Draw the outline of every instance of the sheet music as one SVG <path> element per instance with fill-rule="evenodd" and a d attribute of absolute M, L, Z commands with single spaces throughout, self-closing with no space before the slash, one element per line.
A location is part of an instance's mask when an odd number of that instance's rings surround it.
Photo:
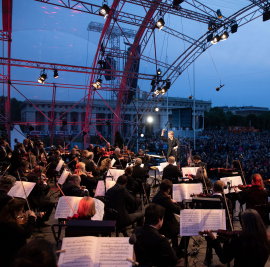
<path fill-rule="evenodd" d="M 195 176 L 197 172 L 197 169 L 200 167 L 182 167 L 182 171 L 183 177 L 186 177 L 186 174 L 193 175 Z"/>
<path fill-rule="evenodd" d="M 226 229 L 226 218 L 225 211 L 224 209 L 218 210 L 220 209 L 202 209 L 202 228 L 201 226 L 202 231 L 207 230 L 213 230 Z"/>
<path fill-rule="evenodd" d="M 67 178 L 70 173 L 68 170 L 64 169 L 64 170 L 61 175 L 58 181 L 58 185 L 59 184 L 63 185 L 65 182 Z"/>
<path fill-rule="evenodd" d="M 238 186 L 239 184 L 243 185 L 242 179 L 241 176 L 235 176 L 231 177 L 227 177 L 221 178 L 219 179 L 225 183 L 226 186 L 227 184 L 227 182 L 229 182 L 232 184 L 229 186 Z M 229 193 L 229 189 L 227 188 L 228 189 L 224 189 L 224 193 L 227 194 Z M 235 192 L 234 188 L 231 188 L 230 192 L 233 193 Z M 241 191 L 239 188 L 238 191 Z"/>
<path fill-rule="evenodd" d="M 96 252 L 95 265 L 93 266 L 97 267 L 102 266 L 111 267 L 120 266 L 127 267 L 131 267 L 132 263 L 126 260 L 127 257 L 132 258 L 133 258 L 133 245 L 129 245 L 129 238 L 123 237 L 110 237 L 108 238 L 98 238 L 98 248 Z"/>
<path fill-rule="evenodd" d="M 93 220 L 97 220 L 102 221 L 104 216 L 104 208 L 105 206 L 103 202 L 98 199 L 94 198 L 95 204 L 96 214 L 90 219 Z"/>
<path fill-rule="evenodd" d="M 202 210 L 196 209 L 185 209 L 180 211 L 180 236 L 198 236 L 198 232 L 200 231 L 201 211 Z"/>
<path fill-rule="evenodd" d="M 202 184 L 200 183 L 196 183 L 198 184 L 173 184 L 173 199 L 177 202 L 181 202 L 185 199 L 191 199 L 190 195 L 194 193 L 197 194 L 204 192 L 203 191 Z"/>
<path fill-rule="evenodd" d="M 95 193 L 95 197 L 98 196 L 105 196 L 105 188 L 104 181 L 98 181 L 98 182 Z M 106 178 L 106 192 L 112 187 L 117 183 L 114 181 L 108 180 L 111 178 Z"/>
<path fill-rule="evenodd" d="M 63 238 L 62 244 L 62 248 L 60 249 L 64 249 L 67 251 L 60 253 L 60 254 L 58 263 L 59 267 L 72 267 L 76 266 L 85 267 L 94 267 L 94 260 L 96 252 L 97 247 L 96 244 L 96 237 L 89 236 L 86 236 L 82 237 L 69 237 Z"/>
<path fill-rule="evenodd" d="M 125 171 L 124 170 L 114 169 L 109 169 L 107 173 L 107 176 L 114 176 L 112 177 L 108 177 L 111 181 L 112 179 L 116 182 L 119 176 L 124 175 Z"/>
<path fill-rule="evenodd" d="M 26 198 L 25 195 L 21 182 L 21 181 L 16 181 L 14 185 L 10 190 L 8 193 L 9 196 L 20 198 Z M 22 181 L 24 187 L 26 194 L 27 198 L 31 192 L 36 184 L 37 183 L 32 182 L 28 182 Z"/>
<path fill-rule="evenodd" d="M 59 259 L 58 263 L 59 267 L 71 267 L 75 266 L 84 267 L 101 267 L 99 266 L 113 267 L 118 266 L 131 267 L 132 263 L 126 260 L 127 257 L 133 258 L 133 246 L 129 244 L 129 238 L 123 237 L 101 237 L 86 236 L 82 237 L 73 237 L 63 238 L 62 247 L 61 249 L 66 249 L 66 251 L 61 253 Z"/>
<path fill-rule="evenodd" d="M 167 162 L 162 162 L 164 163 L 160 163 L 160 166 L 159 171 L 163 172 L 164 168 L 170 164 Z M 176 162 L 172 165 L 177 166 L 176 163 Z"/>
<path fill-rule="evenodd" d="M 66 200 L 64 196 L 60 197 L 58 202 L 55 214 L 55 219 L 62 218 L 72 217 L 74 214 L 74 213 L 69 205 Z M 82 198 L 83 197 L 67 196 L 66 197 L 67 199 L 70 204 L 75 212 L 77 212 L 78 207 L 79 203 Z"/>
<path fill-rule="evenodd" d="M 115 165 L 116 160 L 113 158 L 111 161 L 111 165 L 113 168 L 114 163 Z"/>
<path fill-rule="evenodd" d="M 220 209 L 215 210 L 211 209 L 185 209 L 180 211 L 180 236 L 199 236 L 198 231 L 203 231 L 207 229 L 209 230 L 213 230 L 226 229 L 226 218 L 225 211 L 224 209 L 220 210 Z"/>
<path fill-rule="evenodd" d="M 64 162 L 61 158 L 60 161 L 59 161 L 55 170 L 58 171 L 60 171 L 64 163 Z"/>
<path fill-rule="evenodd" d="M 132 163 L 127 163 L 127 167 L 133 167 L 135 165 Z M 141 164 L 140 167 L 143 168 L 144 166 L 144 164 Z"/>

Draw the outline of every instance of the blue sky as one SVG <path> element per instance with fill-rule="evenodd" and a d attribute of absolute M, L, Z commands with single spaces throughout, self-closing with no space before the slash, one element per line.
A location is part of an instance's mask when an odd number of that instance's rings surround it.
<path fill-rule="evenodd" d="M 238 29 L 238 32 L 229 36 L 228 40 L 218 43 L 202 54 L 195 62 L 195 73 L 193 77 L 193 65 L 182 74 L 169 90 L 169 96 L 188 97 L 193 91 L 193 78 L 195 77 L 196 99 L 211 100 L 213 106 L 227 105 L 232 106 L 252 105 L 270 108 L 269 100 L 270 92 L 269 88 L 270 76 L 269 44 L 270 38 L 270 20 L 262 23 L 262 16 Z M 12 58 L 82 66 L 91 66 L 95 55 L 100 33 L 88 32 L 87 27 L 91 21 L 104 23 L 104 18 L 70 10 L 58 8 L 30 0 L 13 0 Z M 184 44 L 182 40 L 167 34 L 161 31 L 156 31 L 157 58 L 170 64 L 188 47 L 188 43 Z M 166 26 L 176 30 L 196 39 L 207 31 L 207 25 L 166 14 L 165 19 Z M 201 0 L 201 2 L 215 10 L 220 8 L 223 14 L 227 17 L 251 3 L 247 0 L 229 1 L 219 1 Z M 59 72 L 59 78 L 55 81 L 52 71 L 48 71 L 48 82 L 53 82 L 69 84 L 88 85 L 89 75 L 63 72 Z M 34 87 L 15 85 L 26 97 L 32 99 L 51 99 L 52 90 L 45 85 Z M 12 80 L 19 80 L 36 81 L 41 70 L 12 67 Z M 56 100 L 79 100 L 85 95 L 85 90 L 62 89 L 58 87 Z M 142 15 L 146 12 L 140 7 L 129 4 L 125 4 L 123 11 L 130 13 Z M 141 61 L 140 66 L 140 73 L 155 74 L 155 66 L 145 62 Z M 145 50 L 144 55 L 154 57 L 153 38 L 151 38 Z M 142 90 L 150 91 L 150 82 L 138 81 Z M 221 84 L 214 63 L 221 78 L 221 83 L 226 85 L 218 92 L 214 89 Z M 23 100 L 21 96 L 12 88 L 11 96 Z M 137 27 L 126 24 L 119 24 L 125 28 L 137 30 Z M 92 3 L 101 4 L 102 0 L 85 0 Z M 3 42 L 0 46 L 0 53 L 3 57 Z M 103 92 L 103 97 L 110 97 L 109 93 Z M 123 38 L 121 38 L 121 49 L 124 49 Z M 182 6 L 191 9 L 185 2 Z M 109 6 L 113 1 L 109 0 Z"/>

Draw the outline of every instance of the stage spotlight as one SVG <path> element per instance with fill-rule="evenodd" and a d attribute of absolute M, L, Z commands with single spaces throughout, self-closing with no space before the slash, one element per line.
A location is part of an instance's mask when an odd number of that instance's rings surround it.
<path fill-rule="evenodd" d="M 44 84 L 46 79 L 47 79 L 47 73 L 46 75 L 45 70 L 44 68 L 42 72 L 41 70 L 40 77 L 38 78 L 38 82 Z"/>
<path fill-rule="evenodd" d="M 146 119 L 148 123 L 152 123 L 154 120 L 152 116 L 148 116 L 147 119 Z"/>
<path fill-rule="evenodd" d="M 217 11 L 218 18 L 221 19 L 223 17 L 221 12 L 219 8 Z"/>
<path fill-rule="evenodd" d="M 102 79 L 100 78 L 96 81 L 97 82 L 92 84 L 94 88 L 99 89 L 101 87 Z"/>
<path fill-rule="evenodd" d="M 140 136 L 143 138 L 144 136 L 143 132 Z"/>
<path fill-rule="evenodd" d="M 57 70 L 54 70 L 54 78 L 58 78 L 59 77 L 58 72 Z"/>
<path fill-rule="evenodd" d="M 220 40 L 220 36 L 218 35 L 217 35 L 212 39 L 211 43 L 213 44 L 217 44 Z"/>
<path fill-rule="evenodd" d="M 98 63 L 100 66 L 100 68 L 104 70 L 105 68 L 106 70 L 106 62 L 103 60 L 99 60 Z"/>
<path fill-rule="evenodd" d="M 164 95 L 167 91 L 166 87 L 164 87 L 163 89 L 162 87 L 161 94 L 162 95 Z"/>
<path fill-rule="evenodd" d="M 108 15 L 110 11 L 110 9 L 107 4 L 103 4 L 103 5 L 100 10 L 99 15 L 103 16 L 104 18 L 105 19 Z"/>
<path fill-rule="evenodd" d="M 208 24 L 208 30 L 211 31 L 213 30 L 213 24 L 211 20 Z"/>
<path fill-rule="evenodd" d="M 235 21 L 234 24 L 231 25 L 231 33 L 236 33 L 238 28 L 238 25 Z"/>
<path fill-rule="evenodd" d="M 160 31 L 163 27 L 165 24 L 165 22 L 163 18 L 161 18 L 157 21 L 156 26 L 156 28 L 160 29 L 158 30 Z"/>
<path fill-rule="evenodd" d="M 216 87 L 216 91 L 220 91 L 220 90 L 225 84 L 221 85 L 219 86 L 221 87 Z"/>
<path fill-rule="evenodd" d="M 157 70 L 157 74 L 159 77 L 162 73 L 160 69 Z"/>
<path fill-rule="evenodd" d="M 212 41 L 213 37 L 213 33 L 212 33 L 208 35 L 207 38 L 207 42 L 208 42 Z"/>
<path fill-rule="evenodd" d="M 159 111 L 159 107 L 156 106 L 154 109 L 156 113 L 157 112 Z"/>
<path fill-rule="evenodd" d="M 180 4 L 184 2 L 184 0 L 173 0 L 173 8 L 175 8 L 179 7 Z"/>
<path fill-rule="evenodd" d="M 267 10 L 263 12 L 263 22 L 264 22 L 270 19 L 270 10 Z"/>
<path fill-rule="evenodd" d="M 162 91 L 161 87 L 158 87 L 155 92 L 156 96 L 158 96 Z"/>
<path fill-rule="evenodd" d="M 226 31 L 221 35 L 220 40 L 222 41 L 227 40 L 227 39 L 229 36 L 228 32 Z"/>
<path fill-rule="evenodd" d="M 189 99 L 192 99 L 194 97 L 191 95 L 190 94 Z"/>

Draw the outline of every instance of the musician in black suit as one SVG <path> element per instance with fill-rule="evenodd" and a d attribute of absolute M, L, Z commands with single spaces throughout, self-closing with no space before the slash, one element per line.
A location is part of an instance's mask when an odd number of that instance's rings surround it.
<path fill-rule="evenodd" d="M 10 162 L 11 160 L 11 165 L 10 170 L 11 172 L 17 169 L 18 168 L 19 168 L 20 163 L 22 160 L 23 153 L 25 152 L 24 149 L 24 148 L 23 144 L 19 143 L 18 143 L 12 153 L 11 159 Z"/>
<path fill-rule="evenodd" d="M 172 156 L 171 155 L 168 159 L 168 166 L 166 166 L 163 170 L 163 174 L 162 179 L 168 179 L 172 181 L 174 183 L 178 183 L 178 177 L 182 177 L 182 174 L 179 168 L 179 167 L 174 165 L 175 161 L 175 158 Z"/>
<path fill-rule="evenodd" d="M 84 163 L 85 164 L 85 168 L 86 172 L 90 172 L 91 170 L 90 171 L 91 166 L 91 162 L 90 161 L 87 157 L 88 157 L 89 151 L 87 150 L 83 150 L 82 155 L 80 158 L 80 161 Z"/>
<path fill-rule="evenodd" d="M 134 247 L 136 258 L 140 265 L 151 266 L 170 267 L 175 266 L 177 262 L 177 258 L 175 253 L 170 244 L 167 238 L 160 234 L 158 231 L 162 227 L 165 210 L 162 206 L 155 204 L 150 204 L 145 211 L 145 223 L 143 227 L 136 227 L 133 232 L 136 236 L 136 241 Z"/>
<path fill-rule="evenodd" d="M 174 137 L 174 135 L 173 131 L 169 131 L 168 134 L 168 138 L 164 138 L 164 135 L 165 129 L 163 129 L 161 135 L 161 140 L 167 142 L 168 142 L 168 148 L 167 157 L 168 159 L 171 155 L 172 156 L 176 159 L 177 163 L 180 159 L 180 157 L 179 146 L 180 144 L 177 138 Z"/>
<path fill-rule="evenodd" d="M 1 177 L 0 182 L 0 213 L 3 208 L 8 202 L 8 201 L 12 199 L 12 197 L 7 194 L 9 191 L 14 185 L 16 181 L 16 178 L 10 175 L 5 176 Z"/>
<path fill-rule="evenodd" d="M 85 186 L 80 186 L 81 179 L 80 176 L 75 174 L 68 177 L 63 185 L 62 192 L 63 192 L 65 196 L 84 196 L 88 194 L 88 192 L 87 191 L 83 191 L 85 190 Z M 61 195 L 62 197 L 62 194 Z"/>
<path fill-rule="evenodd" d="M 129 214 L 126 208 L 126 204 L 131 204 L 135 205 L 135 199 L 129 192 L 126 187 L 128 180 L 126 176 L 124 175 L 120 175 L 122 176 L 119 176 L 117 181 L 115 185 L 107 191 L 106 195 L 108 200 L 105 205 L 106 208 L 110 208 L 115 210 L 118 212 L 119 218 L 118 222 L 119 226 L 124 227 L 132 224 L 136 221 L 138 226 L 142 226 L 144 217 L 143 213 L 138 211 L 134 213 Z M 111 219 L 109 214 L 105 215 L 105 216 L 107 220 Z"/>
<path fill-rule="evenodd" d="M 174 249 L 177 253 L 178 258 L 180 258 L 184 256 L 185 241 L 182 237 L 179 247 L 178 244 L 178 237 L 180 230 L 180 225 L 179 223 L 176 219 L 174 214 L 180 214 L 180 206 L 177 202 L 172 199 L 171 200 L 170 192 L 171 190 L 173 185 L 171 181 L 167 179 L 166 179 L 161 182 L 160 186 L 160 190 L 154 197 L 152 201 L 154 203 L 160 205 L 165 208 L 165 212 L 163 225 L 159 231 L 159 232 L 172 240 L 172 245 Z M 189 241 L 188 239 L 187 242 Z"/>
<path fill-rule="evenodd" d="M 8 158 L 8 153 L 12 153 L 13 152 L 8 143 L 4 140 L 0 140 L 0 161 L 10 161 L 9 156 Z"/>
<path fill-rule="evenodd" d="M 140 186 L 141 182 L 144 186 L 147 197 L 149 200 L 151 185 L 147 184 L 146 181 L 149 176 L 148 171 L 146 167 L 141 167 L 142 161 L 142 159 L 140 158 L 136 158 L 134 164 L 132 176 L 133 179 L 137 180 L 138 183 L 139 181 L 139 188 Z M 143 190 L 143 188 L 140 188 L 140 190 Z"/>
<path fill-rule="evenodd" d="M 201 157 L 199 155 L 195 155 L 194 157 L 193 155 L 193 162 L 196 168 L 197 167 L 202 167 L 206 169 L 207 169 L 207 165 L 206 163 L 201 161 Z"/>

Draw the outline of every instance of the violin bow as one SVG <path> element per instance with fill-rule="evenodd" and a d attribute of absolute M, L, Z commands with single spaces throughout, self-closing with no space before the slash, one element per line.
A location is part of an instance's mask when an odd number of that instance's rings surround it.
<path fill-rule="evenodd" d="M 229 218 L 231 229 L 234 230 L 231 217 L 228 207 L 226 196 L 225 195 L 223 190 L 223 195 L 225 202 L 226 208 Z"/>
<path fill-rule="evenodd" d="M 162 152 L 163 156 L 167 163 L 167 160 L 164 154 L 163 149 Z"/>
<path fill-rule="evenodd" d="M 31 210 L 29 202 L 27 196 L 23 183 L 19 174 L 18 169 L 17 171 L 18 177 L 21 183 L 25 196 L 27 205 L 29 210 Z"/>
<path fill-rule="evenodd" d="M 11 164 L 6 168 L 6 169 L 2 175 L 1 174 L 1 179 L 3 177 L 9 168 L 10 168 Z"/>
<path fill-rule="evenodd" d="M 245 184 L 246 185 L 247 185 L 246 182 L 244 174 L 242 168 L 240 160 L 238 158 L 238 160 L 240 167 L 241 171 Z"/>
<path fill-rule="evenodd" d="M 71 205 L 67 199 L 65 195 L 61 189 L 58 183 L 56 184 L 58 188 L 62 194 L 69 205 L 72 210 L 75 216 L 76 213 Z"/>

